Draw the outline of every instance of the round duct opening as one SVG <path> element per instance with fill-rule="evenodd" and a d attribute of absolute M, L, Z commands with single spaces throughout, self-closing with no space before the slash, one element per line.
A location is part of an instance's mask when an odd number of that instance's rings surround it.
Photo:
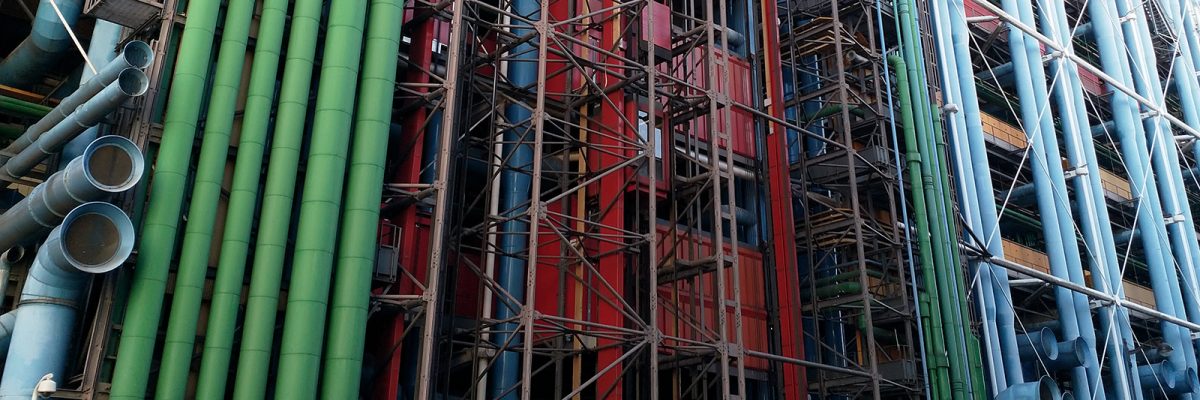
<path fill-rule="evenodd" d="M 100 202 L 90 202 L 77 207 L 68 214 L 60 227 L 60 241 L 64 255 L 71 264 L 83 272 L 94 273 L 107 272 L 120 266 L 132 251 L 133 243 L 133 225 L 122 210 L 111 204 Z"/>
<path fill-rule="evenodd" d="M 0 264 L 7 265 L 12 265 L 17 263 L 24 259 L 25 255 L 25 248 L 22 246 L 15 246 L 0 254 Z"/>
<path fill-rule="evenodd" d="M 83 161 L 88 179 L 97 187 L 109 192 L 120 192 L 132 188 L 140 179 L 143 172 L 143 156 L 136 146 L 128 139 L 114 135 L 102 137 L 92 142 L 85 151 Z"/>
<path fill-rule="evenodd" d="M 123 93 L 128 96 L 139 96 L 145 93 L 148 88 L 149 82 L 144 72 L 135 68 L 126 68 L 118 76 L 117 81 Z"/>
<path fill-rule="evenodd" d="M 88 213 L 77 217 L 73 224 L 67 227 L 63 233 L 64 247 L 69 257 L 86 265 L 99 265 L 107 262 L 115 256 L 121 239 L 117 236 L 117 228 L 115 223 L 104 215 L 93 213 Z"/>
<path fill-rule="evenodd" d="M 123 47 L 121 55 L 132 68 L 144 69 L 151 65 L 154 59 L 154 54 L 152 49 L 146 42 L 136 40 L 128 43 Z"/>

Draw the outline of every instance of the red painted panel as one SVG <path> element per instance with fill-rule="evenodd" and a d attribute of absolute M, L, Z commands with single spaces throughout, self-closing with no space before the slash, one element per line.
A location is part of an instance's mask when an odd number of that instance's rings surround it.
<path fill-rule="evenodd" d="M 727 96 L 730 101 L 747 105 L 753 104 L 751 88 L 749 63 L 731 54 L 729 58 L 730 73 L 727 80 L 722 66 L 718 65 L 716 92 Z M 755 134 L 752 113 L 730 105 L 729 135 L 734 153 L 751 158 L 756 158 Z M 703 58 L 707 55 L 706 47 L 699 47 L 689 53 L 678 57 L 676 61 L 686 66 L 680 69 L 676 76 L 697 87 L 703 88 L 708 86 L 707 61 Z M 693 126 L 696 131 L 695 135 L 700 140 L 707 140 L 709 129 L 706 117 L 699 117 Z M 715 129 L 725 129 L 727 113 L 719 113 Z M 712 52 L 712 57 L 723 57 L 723 52 L 717 49 Z M 730 145 L 722 142 L 722 146 Z"/>
<path fill-rule="evenodd" d="M 1078 70 L 1082 88 L 1093 95 L 1100 96 L 1104 95 L 1108 93 L 1108 87 L 1097 75 L 1086 69 L 1080 66 Z"/>

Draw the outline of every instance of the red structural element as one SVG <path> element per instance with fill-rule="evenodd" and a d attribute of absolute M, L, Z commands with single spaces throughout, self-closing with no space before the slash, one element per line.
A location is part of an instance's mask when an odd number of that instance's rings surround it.
<path fill-rule="evenodd" d="M 658 311 L 661 324 L 660 328 L 665 336 L 701 341 L 705 340 L 706 331 L 716 330 L 715 326 L 681 323 L 673 315 L 680 312 L 701 313 L 691 316 L 697 321 L 718 321 L 716 297 L 713 293 L 714 287 L 711 281 L 702 283 L 692 280 L 681 279 L 659 287 L 659 297 L 687 309 L 683 310 L 672 310 L 661 306 Z M 747 295 L 742 298 L 744 345 L 748 351 L 769 352 L 768 319 L 766 297 L 759 295 Z M 763 257 L 761 253 L 741 246 L 738 257 L 742 293 L 762 294 L 765 281 L 763 274 Z M 677 249 L 679 243 L 694 243 L 697 247 L 696 254 L 711 254 L 712 240 L 706 235 L 693 235 L 659 224 L 656 228 L 660 241 L 656 250 L 661 258 L 669 257 L 672 249 Z M 769 368 L 767 360 L 750 356 L 746 361 L 746 368 L 765 371 Z M 682 261 L 688 260 L 693 256 L 675 251 L 673 255 Z M 723 269 L 727 281 L 732 282 L 732 269 Z M 733 287 L 726 287 L 725 298 L 733 298 Z M 728 329 L 736 329 L 734 321 L 729 320 Z M 732 246 L 726 242 L 726 253 L 732 252 Z M 682 342 L 673 344 L 682 347 Z M 729 307 L 728 312 L 733 312 L 733 308 Z"/>
<path fill-rule="evenodd" d="M 766 156 L 768 201 L 772 223 L 772 249 L 778 295 L 779 333 L 781 340 L 781 355 L 801 360 L 804 359 L 802 332 L 799 319 L 800 311 L 799 280 L 795 246 L 795 237 L 787 146 L 786 129 L 778 123 L 770 123 L 766 135 Z M 777 74 L 770 72 L 782 70 L 779 50 L 777 9 L 775 2 L 761 2 L 763 50 L 764 69 L 770 73 L 763 74 L 765 81 L 765 104 L 770 115 L 781 120 L 784 118 L 782 85 Z M 781 369 L 785 398 L 793 400 L 807 398 L 807 381 L 804 369 L 794 364 L 785 363 Z"/>
<path fill-rule="evenodd" d="M 601 325 L 619 327 L 623 326 L 624 317 L 620 309 L 624 297 L 626 257 L 619 244 L 608 240 L 597 240 L 602 237 L 618 237 L 622 233 L 615 228 L 625 227 L 625 195 L 630 175 L 626 167 L 606 175 L 587 188 L 587 194 L 601 210 L 594 232 L 586 245 L 595 246 L 600 256 L 596 265 L 601 279 L 615 290 L 599 290 L 596 295 L 608 301 L 596 301 L 593 317 L 595 322 Z M 633 156 L 620 140 L 635 140 L 637 132 L 628 128 L 624 121 L 638 121 L 637 104 L 626 100 L 624 90 L 615 90 L 607 94 L 608 101 L 601 103 L 597 115 L 600 126 L 592 127 L 603 134 L 590 134 L 588 140 L 596 145 L 587 154 L 588 170 L 593 172 L 606 170 Z M 616 0 L 602 0 L 599 9 L 609 9 L 600 18 L 604 21 L 600 31 L 602 47 L 616 49 L 624 34 Z M 619 399 L 623 397 L 622 367 L 618 364 L 600 375 L 595 387 L 597 399 Z M 597 373 L 615 363 L 624 351 L 616 340 L 598 337 L 596 367 Z M 606 88 L 620 84 L 624 77 L 613 73 L 608 69 L 600 69 L 595 79 L 600 86 Z M 597 54 L 600 65 L 617 65 L 621 62 L 611 55 Z M 606 147 L 614 150 L 608 152 L 595 150 Z"/>
<path fill-rule="evenodd" d="M 381 231 L 381 236 L 396 235 L 400 236 L 399 266 L 412 272 L 416 279 L 424 281 L 426 258 L 428 254 L 428 221 L 419 228 L 418 207 L 414 204 L 409 204 L 388 218 L 398 228 L 398 232 Z M 425 138 L 425 123 L 429 113 L 425 106 L 415 108 L 404 120 L 399 148 L 390 149 L 391 155 L 390 159 L 401 160 L 392 173 L 391 182 L 408 183 L 418 183 L 422 162 L 420 155 Z M 445 25 L 430 17 L 413 21 L 414 9 L 408 9 L 405 16 L 405 23 L 413 22 L 419 24 L 412 30 L 409 66 L 404 82 L 428 84 L 431 80 L 427 72 L 432 70 L 433 41 L 435 37 L 448 36 L 448 32 L 434 32 L 438 25 Z M 381 377 L 371 389 L 373 399 L 395 399 L 399 397 L 400 355 L 403 350 L 400 343 L 404 329 L 404 316 L 400 314 L 391 315 L 391 326 L 386 337 L 395 348 L 391 349 L 385 371 L 379 373 Z M 409 278 L 401 276 L 398 294 L 418 294 L 419 290 L 416 284 Z M 415 90 L 423 92 L 429 90 L 421 86 Z M 439 31 L 449 31 L 447 26 Z"/>
<path fill-rule="evenodd" d="M 1097 75 L 1082 67 L 1078 67 L 1078 71 L 1082 88 L 1093 95 L 1100 96 L 1106 95 L 1109 91 L 1108 87 Z"/>
<path fill-rule="evenodd" d="M 718 64 L 716 73 L 718 78 L 717 92 L 728 96 L 731 101 L 743 104 L 753 104 L 751 90 L 752 86 L 749 62 L 732 55 L 729 59 L 731 71 L 728 76 L 732 78 L 732 82 L 725 82 L 725 66 Z M 730 124 L 731 147 L 735 154 L 753 159 L 757 157 L 753 117 L 751 113 L 743 109 L 734 109 L 728 113 L 733 119 Z M 724 59 L 723 51 L 719 49 L 708 51 L 707 46 L 699 46 L 685 55 L 678 56 L 683 60 L 677 60 L 688 65 L 687 71 L 694 71 L 689 75 L 679 77 L 702 86 L 707 83 L 707 58 Z M 707 118 L 702 116 L 696 119 L 696 137 L 702 141 L 706 141 L 710 130 L 707 126 Z M 722 113 L 717 116 L 718 128 L 724 128 L 726 115 Z"/>

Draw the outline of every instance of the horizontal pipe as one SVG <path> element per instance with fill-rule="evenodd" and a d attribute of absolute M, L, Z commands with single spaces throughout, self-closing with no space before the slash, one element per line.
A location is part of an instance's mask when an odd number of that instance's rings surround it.
<path fill-rule="evenodd" d="M 10 115 L 29 118 L 41 118 L 48 114 L 52 109 L 47 106 L 5 96 L 0 95 L 0 111 Z"/>
<path fill-rule="evenodd" d="M 1109 295 L 1094 289 L 1081 285 L 1075 284 L 1065 279 L 1059 278 L 1036 269 L 1002 258 L 986 256 L 979 250 L 965 244 L 960 244 L 960 248 L 972 255 L 982 257 L 984 262 L 989 262 L 1008 270 L 1030 276 L 1044 281 L 1049 284 L 1059 286 L 1107 303 L 1146 314 L 1151 317 L 1183 327 L 1195 332 L 1200 332 L 1200 325 L 1139 304 L 1130 302 L 1115 295 Z"/>
<path fill-rule="evenodd" d="M 91 202 L 78 206 L 68 214 L 61 225 L 53 230 L 39 251 L 22 290 L 11 340 L 0 385 L 0 400 L 23 400 L 28 398 L 42 375 L 49 373 L 57 377 L 65 377 L 69 349 L 78 312 L 81 308 L 79 301 L 90 275 L 108 272 L 122 265 L 132 251 L 134 239 L 134 227 L 126 214 L 114 205 L 100 202 Z"/>
<path fill-rule="evenodd" d="M 1168 360 L 1157 363 L 1144 365 L 1138 367 L 1138 376 L 1142 387 L 1151 391 L 1168 395 L 1176 395 L 1194 392 L 1200 385 L 1195 368 L 1188 367 L 1181 371 L 1172 366 Z"/>
<path fill-rule="evenodd" d="M 1042 328 L 1035 331 L 1032 331 L 1025 334 L 1017 335 L 1018 351 L 1019 358 L 1023 360 L 1048 360 L 1057 358 L 1059 349 L 1057 338 L 1053 331 L 1048 328 Z"/>
<path fill-rule="evenodd" d="M 1047 376 L 1042 376 L 1040 379 L 1030 382 L 1021 383 L 1012 385 L 998 393 L 995 398 L 997 400 L 1058 400 L 1062 398 L 1062 393 L 1057 384 L 1054 380 Z"/>
<path fill-rule="evenodd" d="M 14 156 L 0 167 L 0 179 L 14 181 L 33 170 L 41 161 L 58 151 L 61 147 L 88 128 L 102 121 L 106 116 L 114 111 L 129 98 L 142 95 L 147 91 L 149 82 L 144 72 L 131 68 L 123 70 L 118 79 L 79 107 L 61 122 L 38 137 L 30 146 Z"/>
<path fill-rule="evenodd" d="M 1083 366 L 1088 349 L 1085 341 L 1081 337 L 1069 340 L 1055 343 L 1055 347 L 1057 348 L 1055 356 L 1048 359 L 1045 363 L 1047 369 L 1057 371 Z"/>
<path fill-rule="evenodd" d="M 137 184 L 143 174 L 144 164 L 143 156 L 134 143 L 128 139 L 117 136 L 105 136 L 93 141 L 85 150 L 83 154 L 70 162 L 68 166 L 33 189 L 30 195 L 15 205 L 0 216 L 0 249 L 7 249 L 47 231 L 57 225 L 72 209 L 86 202 L 100 200 L 111 194 L 125 191 Z"/>
<path fill-rule="evenodd" d="M 96 75 L 82 84 L 72 93 L 60 101 L 58 105 L 38 121 L 27 129 L 23 135 L 14 141 L 0 153 L 17 154 L 32 144 L 44 133 L 57 125 L 65 119 L 79 107 L 106 88 L 123 75 L 126 69 L 145 69 L 154 61 L 154 53 L 149 45 L 141 41 L 131 41 L 124 46 L 120 54 L 110 62 L 97 71 Z M 7 160 L 4 156 L 0 156 L 0 165 Z"/>

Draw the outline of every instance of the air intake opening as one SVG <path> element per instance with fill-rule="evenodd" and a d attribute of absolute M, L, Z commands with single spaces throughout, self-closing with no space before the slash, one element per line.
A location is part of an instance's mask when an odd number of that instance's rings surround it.
<path fill-rule="evenodd" d="M 130 180 L 135 178 L 133 174 L 135 162 L 127 150 L 115 145 L 106 145 L 95 148 L 87 164 L 88 172 L 95 181 L 105 186 L 114 187 L 121 187 L 126 185 Z"/>
<path fill-rule="evenodd" d="M 68 225 L 63 227 L 63 246 L 68 256 L 80 263 L 92 266 L 105 264 L 114 258 L 121 246 L 121 237 L 117 225 L 107 216 L 96 213 L 89 213 L 79 216 Z"/>

